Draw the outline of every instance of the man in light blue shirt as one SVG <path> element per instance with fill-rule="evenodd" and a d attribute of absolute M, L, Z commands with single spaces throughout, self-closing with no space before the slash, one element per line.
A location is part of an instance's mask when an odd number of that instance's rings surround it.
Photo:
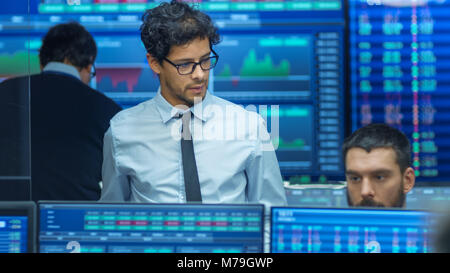
<path fill-rule="evenodd" d="M 170 3 L 164 3 L 144 14 L 141 29 L 141 38 L 147 50 L 147 59 L 152 70 L 159 76 L 160 89 L 155 97 L 132 108 L 122 111 L 111 120 L 109 129 L 104 138 L 103 186 L 101 201 L 122 201 L 172 203 L 186 202 L 187 193 L 191 186 L 186 186 L 187 177 L 192 178 L 191 173 L 187 175 L 186 160 L 181 139 L 186 132 L 196 157 L 189 163 L 195 167 L 194 175 L 200 187 L 202 203 L 262 203 L 268 205 L 286 205 L 286 197 L 276 156 L 264 120 L 257 114 L 219 98 L 207 92 L 209 72 L 216 64 L 219 58 L 211 47 L 219 42 L 219 36 L 208 15 L 196 10 L 181 2 L 174 1 Z"/>

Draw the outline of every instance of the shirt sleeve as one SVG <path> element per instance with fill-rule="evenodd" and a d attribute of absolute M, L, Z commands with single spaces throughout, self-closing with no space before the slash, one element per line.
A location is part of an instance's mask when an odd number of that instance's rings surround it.
<path fill-rule="evenodd" d="M 246 168 L 246 172 L 248 179 L 247 191 L 248 201 L 252 202 L 263 203 L 268 209 L 272 206 L 283 206 L 287 205 L 286 195 L 279 167 L 274 148 L 270 139 L 264 120 L 258 114 L 258 125 L 259 131 L 257 139 L 255 143 L 254 151 Z"/>
<path fill-rule="evenodd" d="M 102 185 L 101 196 L 100 201 L 130 201 L 130 185 L 127 175 L 121 174 L 117 165 L 117 161 L 114 144 L 112 132 L 110 127 L 107 131 L 104 136 L 103 158 L 102 173 Z"/>

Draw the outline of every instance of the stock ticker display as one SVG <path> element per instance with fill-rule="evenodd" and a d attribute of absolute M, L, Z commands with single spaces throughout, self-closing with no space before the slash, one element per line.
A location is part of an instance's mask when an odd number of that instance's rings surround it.
<path fill-rule="evenodd" d="M 26 253 L 28 250 L 28 219 L 26 216 L 0 215 L 0 253 Z"/>
<path fill-rule="evenodd" d="M 353 130 L 370 123 L 387 123 L 405 132 L 410 139 L 413 150 L 413 163 L 418 181 L 431 182 L 450 182 L 450 107 L 450 96 L 448 92 L 450 67 L 449 13 L 450 9 L 450 1 L 443 0 L 413 1 L 404 1 L 350 0 L 349 4 L 350 52 L 351 73 L 352 125 Z"/>
<path fill-rule="evenodd" d="M 169 204 L 99 204 L 41 203 L 39 207 L 40 214 L 39 249 L 41 253 L 79 252 L 84 253 L 250 253 L 262 253 L 264 228 L 263 222 L 264 210 L 264 205 L 203 205 Z"/>
<path fill-rule="evenodd" d="M 271 221 L 271 253 L 425 253 L 430 252 L 430 236 L 431 216 L 428 212 L 405 210 L 370 209 L 305 208 L 285 207 L 273 207 Z"/>
<path fill-rule="evenodd" d="M 241 105 L 266 105 L 270 110 L 274 104 L 279 106 L 279 136 L 275 140 L 279 146 L 277 155 L 282 173 L 286 179 L 295 178 L 304 182 L 342 180 L 343 168 L 340 149 L 345 133 L 345 49 L 345 2 L 340 0 L 252 1 L 193 1 L 198 8 L 211 16 L 223 40 L 214 48 L 220 57 L 218 64 L 210 74 L 209 92 Z M 150 69 L 146 59 L 146 51 L 140 39 L 141 16 L 145 10 L 157 6 L 162 1 L 140 0 L 21 0 L 14 2 L 3 3 L 0 18 L 0 78 L 39 72 L 38 50 L 43 36 L 51 26 L 71 20 L 80 22 L 94 35 L 98 48 L 98 55 L 95 63 L 97 74 L 91 85 L 127 108 L 149 99 L 155 95 L 159 86 L 158 78 Z"/>

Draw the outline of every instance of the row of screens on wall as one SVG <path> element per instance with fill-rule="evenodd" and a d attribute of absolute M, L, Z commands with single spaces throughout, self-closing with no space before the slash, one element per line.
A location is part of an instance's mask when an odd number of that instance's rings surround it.
<path fill-rule="evenodd" d="M 450 114 L 448 109 L 447 74 L 449 70 L 445 65 L 449 59 L 447 25 L 450 0 L 433 1 L 364 0 L 222 1 L 204 0 L 196 1 L 199 8 L 210 15 L 219 29 L 223 41 L 214 49 L 220 56 L 220 61 L 211 74 L 209 90 L 216 95 L 243 105 L 279 105 L 279 146 L 277 154 L 283 176 L 303 183 L 332 180 L 343 180 L 343 163 L 340 147 L 346 135 L 364 125 L 371 123 L 387 123 L 404 131 L 410 138 L 413 148 L 413 162 L 418 181 L 431 182 L 450 181 Z M 146 62 L 145 51 L 139 36 L 140 17 L 145 10 L 165 1 L 139 0 L 80 0 L 76 1 L 54 0 L 21 0 L 3 4 L 0 14 L 0 77 L 6 78 L 28 72 L 35 73 L 39 71 L 38 50 L 41 44 L 41 38 L 51 25 L 72 20 L 82 23 L 95 37 L 99 51 L 96 63 L 97 75 L 92 85 L 126 108 L 153 97 L 160 84 Z"/>
<path fill-rule="evenodd" d="M 433 251 L 433 230 L 436 213 L 414 210 L 376 209 L 363 208 L 355 209 L 283 207 L 272 207 L 270 217 L 270 236 L 266 237 L 264 205 L 184 204 L 109 204 L 93 202 L 41 202 L 36 206 L 34 202 L 2 202 L 0 206 L 0 252 L 81 253 L 265 253 L 264 242 L 270 243 L 270 252 L 276 253 L 425 253 Z"/>

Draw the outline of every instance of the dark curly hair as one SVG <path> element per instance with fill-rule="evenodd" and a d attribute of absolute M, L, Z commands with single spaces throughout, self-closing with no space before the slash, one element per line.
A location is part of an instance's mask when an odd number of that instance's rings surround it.
<path fill-rule="evenodd" d="M 141 39 L 144 44 L 147 51 L 150 54 L 161 63 L 169 53 L 171 46 L 176 45 L 184 45 L 197 38 L 208 38 L 211 46 L 219 43 L 220 39 L 217 29 L 213 24 L 211 18 L 206 14 L 194 8 L 183 2 L 173 0 L 169 3 L 165 2 L 154 8 L 146 11 L 142 17 L 143 23 L 140 28 L 141 32 Z"/>
<path fill-rule="evenodd" d="M 76 22 L 68 22 L 70 23 L 59 24 L 52 27 L 44 37 L 39 53 L 40 64 L 44 67 L 44 66 L 53 61 L 58 62 L 62 62 L 66 59 L 73 65 L 79 68 L 84 68 L 93 63 L 94 63 L 97 53 L 97 48 L 94 40 L 92 36 L 83 26 Z"/>

